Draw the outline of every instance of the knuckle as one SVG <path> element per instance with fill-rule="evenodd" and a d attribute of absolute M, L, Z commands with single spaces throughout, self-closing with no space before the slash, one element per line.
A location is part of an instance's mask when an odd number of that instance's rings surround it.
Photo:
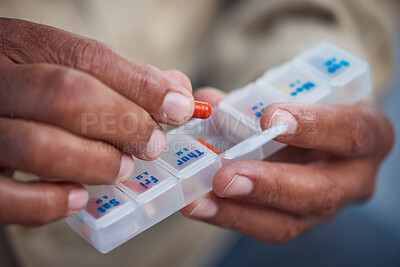
<path fill-rule="evenodd" d="M 7 37 L 7 34 L 10 33 L 11 30 L 16 30 L 16 26 L 19 26 L 21 22 L 20 20 L 13 19 L 2 17 L 0 17 L 0 35 L 1 37 Z M 1 41 L 3 41 L 3 38 L 0 40 Z"/>
<path fill-rule="evenodd" d="M 272 163 L 267 162 L 263 162 L 264 167 L 270 170 L 268 175 L 268 179 L 262 179 L 265 184 L 263 187 L 264 193 L 258 196 L 258 200 L 261 204 L 265 205 L 269 205 L 272 203 L 281 203 L 282 199 L 287 193 L 287 185 L 284 180 L 282 176 L 285 172 L 284 169 L 277 166 Z M 263 175 L 260 173 L 260 178 Z"/>
<path fill-rule="evenodd" d="M 104 66 L 108 64 L 96 64 L 99 57 L 102 58 L 104 54 L 103 51 L 103 45 L 99 42 L 95 40 L 83 38 L 73 38 L 68 40 L 62 45 L 61 49 L 62 61 L 68 65 L 74 68 L 81 69 L 89 72 L 93 67 L 97 68 L 102 65 Z"/>
<path fill-rule="evenodd" d="M 358 154 L 362 152 L 366 146 L 365 147 L 367 137 L 366 136 L 365 124 L 359 120 L 355 122 L 354 121 L 354 126 L 352 130 L 351 137 L 349 140 L 349 152 L 352 154 Z"/>
<path fill-rule="evenodd" d="M 363 145 L 370 154 L 373 154 L 379 158 L 384 158 L 391 150 L 394 144 L 395 136 L 393 126 L 390 120 L 383 110 L 376 106 L 375 105 L 362 103 L 357 106 L 361 115 L 361 120 L 359 120 L 359 123 L 363 122 L 363 132 L 359 134 L 364 140 Z M 378 135 L 382 141 L 377 143 L 376 141 Z"/>
<path fill-rule="evenodd" d="M 366 183 L 364 183 L 364 187 L 361 193 L 359 200 L 361 201 L 365 201 L 371 198 L 374 194 L 376 187 L 376 181 L 377 175 L 375 170 L 372 175 L 369 177 L 368 178 Z"/>
<path fill-rule="evenodd" d="M 318 215 L 324 215 L 332 213 L 341 203 L 344 197 L 344 193 L 338 185 L 330 180 L 329 179 L 327 183 L 325 179 L 321 184 L 318 189 L 318 194 L 319 198 L 315 200 L 313 212 Z"/>
<path fill-rule="evenodd" d="M 376 118 L 374 120 L 374 124 L 373 124 L 376 131 L 378 132 L 377 135 L 381 136 L 382 140 L 383 140 L 382 145 L 377 148 L 377 150 L 383 151 L 382 152 L 383 157 L 387 155 L 391 150 L 393 147 L 395 140 L 395 133 L 393 125 L 387 115 L 380 109 L 376 107 L 374 107 L 374 113 Z"/>
<path fill-rule="evenodd" d="M 51 74 L 50 73 L 49 78 L 51 81 L 52 86 L 53 84 L 53 89 L 55 88 L 59 88 L 62 90 L 73 90 L 76 86 L 76 85 L 80 83 L 81 78 L 79 74 L 76 72 L 72 70 L 66 69 L 56 69 L 58 70 L 53 70 Z"/>
<path fill-rule="evenodd" d="M 374 183 L 373 184 L 366 187 L 363 193 L 360 198 L 361 201 L 366 201 L 371 198 L 374 194 L 375 190 L 375 186 L 376 187 Z"/>
<path fill-rule="evenodd" d="M 46 150 L 50 147 L 48 134 L 42 131 L 34 132 L 30 131 L 25 133 L 24 139 L 24 143 L 23 148 L 24 152 L 22 155 L 22 160 L 26 162 L 30 161 L 30 163 L 35 169 L 41 167 L 45 163 L 43 155 L 47 155 L 48 154 Z"/>
<path fill-rule="evenodd" d="M 387 141 L 383 147 L 383 154 L 386 156 L 391 151 L 393 147 L 395 142 L 395 138 L 396 134 L 395 135 L 394 127 L 388 118 L 385 115 L 385 119 L 387 127 L 385 127 L 386 131 L 385 132 L 386 138 L 383 139 Z"/>
<path fill-rule="evenodd" d="M 54 192 L 49 190 L 41 190 L 40 193 L 40 200 L 38 203 L 37 208 L 37 212 L 34 213 L 34 218 L 32 218 L 33 223 L 39 225 L 41 225 L 46 224 L 55 220 L 56 219 L 55 214 L 55 210 L 53 207 L 53 201 L 55 197 L 56 196 Z"/>
<path fill-rule="evenodd" d="M 91 79 L 87 79 L 80 73 L 71 69 L 55 69 L 48 76 L 48 83 L 50 86 L 46 92 L 47 93 L 48 104 L 63 120 L 76 119 L 77 116 L 81 116 L 79 112 L 83 112 L 82 109 L 91 107 L 94 102 L 89 100 L 98 96 L 95 93 L 96 84 L 92 83 Z M 87 90 L 82 90 L 82 88 L 87 88 Z"/>
<path fill-rule="evenodd" d="M 284 185 L 282 184 L 282 180 L 277 176 L 271 176 L 272 179 L 270 179 L 269 188 L 270 186 L 269 192 L 270 193 L 266 194 L 264 199 L 262 200 L 263 204 L 268 205 L 266 204 L 273 203 L 279 203 L 280 201 L 280 197 L 284 195 Z"/>
<path fill-rule="evenodd" d="M 235 229 L 237 230 L 242 229 L 243 221 L 243 214 L 244 210 L 243 206 L 238 206 L 233 212 L 232 216 L 232 220 L 227 221 L 226 223 L 226 227 L 231 229 Z"/>
<path fill-rule="evenodd" d="M 186 89 L 190 89 L 191 92 L 192 88 L 192 87 L 190 79 L 182 72 L 176 69 L 173 69 L 169 71 L 172 75 L 174 77 L 174 81 L 180 81 L 178 82 L 186 88 Z M 171 75 L 170 76 L 171 78 Z"/>
<path fill-rule="evenodd" d="M 167 91 L 170 86 L 165 78 L 161 75 L 159 75 L 154 67 L 147 65 L 145 66 L 139 65 L 135 67 L 132 79 L 135 84 L 135 90 L 131 90 L 131 98 L 135 99 L 139 103 L 148 103 L 150 99 L 152 103 L 153 102 L 157 102 L 154 98 L 154 93 L 157 92 L 161 96 Z M 160 97 L 161 101 L 164 98 Z M 150 87 L 153 90 L 149 90 Z"/>
<path fill-rule="evenodd" d="M 282 229 L 283 230 L 278 231 L 272 241 L 272 242 L 280 244 L 284 244 L 289 242 L 293 240 L 300 235 L 302 231 L 301 226 L 299 219 L 289 219 L 286 223 Z"/>
<path fill-rule="evenodd" d="M 4 33 L 4 32 L 7 28 L 8 26 L 9 20 L 3 17 L 0 17 L 0 41 L 3 47 L 4 37 L 3 39 Z"/>
<path fill-rule="evenodd" d="M 303 112 L 301 115 L 300 113 L 298 117 L 299 123 L 299 132 L 300 136 L 304 136 L 302 141 L 306 147 L 315 147 L 322 143 L 323 141 L 323 136 L 319 134 L 319 128 L 321 128 L 321 120 L 315 112 Z"/>
<path fill-rule="evenodd" d="M 23 31 L 23 21 L 15 19 L 4 18 L 0 18 L 0 50 L 4 53 L 9 57 L 11 57 L 12 51 L 16 50 L 16 45 L 18 38 L 14 38 L 16 37 L 18 32 Z"/>
<path fill-rule="evenodd" d="M 312 148 L 316 147 L 322 143 L 322 137 L 314 134 L 315 135 L 308 135 L 308 138 L 303 138 L 303 141 L 302 141 L 305 147 Z M 304 127 L 303 128 L 304 130 Z"/>

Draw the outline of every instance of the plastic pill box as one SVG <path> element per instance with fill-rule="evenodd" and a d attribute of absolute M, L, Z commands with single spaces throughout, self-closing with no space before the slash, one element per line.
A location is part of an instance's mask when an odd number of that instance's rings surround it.
<path fill-rule="evenodd" d="M 167 145 L 163 154 L 155 161 L 142 161 L 135 158 L 135 171 L 128 180 L 116 186 L 87 186 L 90 198 L 85 209 L 67 219 L 67 223 L 79 234 L 101 252 L 106 253 L 174 213 L 211 190 L 213 176 L 223 165 L 233 161 L 242 159 L 261 160 L 281 149 L 284 145 L 272 140 L 285 131 L 288 126 L 278 125 L 264 131 L 260 129 L 260 118 L 263 111 L 268 105 L 278 102 L 331 103 L 351 104 L 361 99 L 371 92 L 371 83 L 369 65 L 358 58 L 330 43 L 324 42 L 301 53 L 292 60 L 282 65 L 268 70 L 262 77 L 240 89 L 234 91 L 214 109 L 212 116 L 207 120 L 193 119 L 186 124 L 167 133 Z"/>

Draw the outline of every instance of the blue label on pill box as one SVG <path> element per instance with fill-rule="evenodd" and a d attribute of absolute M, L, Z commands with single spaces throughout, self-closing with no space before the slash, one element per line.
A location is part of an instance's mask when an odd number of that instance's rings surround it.
<path fill-rule="evenodd" d="M 168 176 L 157 173 L 150 169 L 143 169 L 139 167 L 141 166 L 135 166 L 135 171 L 133 175 L 129 179 L 122 183 L 137 195 L 139 195 L 158 185 L 161 181 L 165 180 Z"/>
<path fill-rule="evenodd" d="M 293 97 L 298 97 L 305 94 L 315 88 L 316 86 L 315 82 L 311 81 L 312 80 L 301 79 L 297 79 L 295 80 L 290 82 L 286 84 L 280 85 L 278 89 L 285 94 L 290 96 Z"/>
<path fill-rule="evenodd" d="M 195 147 L 194 148 L 188 145 L 187 147 L 184 147 L 175 153 L 173 154 L 176 158 L 176 163 L 175 161 L 176 166 L 188 165 L 189 164 L 195 160 L 199 158 L 205 154 L 204 150 L 199 148 Z"/>
<path fill-rule="evenodd" d="M 249 112 L 249 113 L 258 118 L 260 118 L 266 106 L 263 102 L 259 102 L 255 104 L 256 105 L 251 106 L 251 108 Z"/>
<path fill-rule="evenodd" d="M 121 200 L 119 200 L 116 196 L 112 196 L 107 194 L 105 194 L 98 197 L 90 198 L 88 202 L 86 207 L 86 211 L 92 216 L 97 219 L 101 217 L 113 209 L 121 204 Z"/>
<path fill-rule="evenodd" d="M 195 140 L 185 137 L 174 137 L 172 140 L 168 141 L 167 147 L 165 152 L 161 155 L 160 159 L 166 163 L 175 170 L 179 171 L 193 164 L 204 157 L 209 153 L 215 154 L 211 152 L 204 146 Z"/>
<path fill-rule="evenodd" d="M 330 57 L 315 57 L 310 60 L 310 63 L 315 67 L 326 74 L 330 76 L 335 76 L 341 73 L 342 73 L 351 66 L 351 63 L 346 59 L 342 57 L 332 56 Z"/>

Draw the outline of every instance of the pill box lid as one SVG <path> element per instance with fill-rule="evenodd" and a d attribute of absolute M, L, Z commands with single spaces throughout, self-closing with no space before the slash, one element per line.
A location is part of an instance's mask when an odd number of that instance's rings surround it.
<path fill-rule="evenodd" d="M 275 138 L 282 134 L 287 130 L 288 126 L 284 124 L 279 124 L 261 132 L 258 132 L 249 138 L 242 141 L 226 151 L 219 156 L 224 159 L 227 163 L 231 161 L 236 160 L 257 149 L 258 149 Z"/>
<path fill-rule="evenodd" d="M 312 72 L 317 73 L 322 76 L 329 80 L 332 86 L 340 86 L 348 83 L 356 77 L 365 72 L 369 70 L 369 65 L 361 59 L 340 48 L 334 44 L 327 41 L 325 41 L 318 44 L 313 47 L 308 48 L 304 50 L 297 56 L 293 60 L 294 64 L 303 67 Z M 336 74 L 329 74 L 313 65 L 312 59 L 316 57 L 325 57 L 331 55 L 338 56 L 345 59 L 350 65 L 346 71 L 342 71 Z"/>

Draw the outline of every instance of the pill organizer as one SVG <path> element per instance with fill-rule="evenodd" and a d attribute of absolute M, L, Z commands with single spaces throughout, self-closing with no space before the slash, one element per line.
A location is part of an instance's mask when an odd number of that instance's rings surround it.
<path fill-rule="evenodd" d="M 287 129 L 287 125 L 277 125 L 262 132 L 260 125 L 260 118 L 263 111 L 268 105 L 278 102 L 295 102 L 333 104 L 352 104 L 369 94 L 371 90 L 371 83 L 369 65 L 358 58 L 330 43 L 325 42 L 304 51 L 289 62 L 269 70 L 260 78 L 244 87 L 233 92 L 215 108 L 211 117 L 205 120 L 193 119 L 186 124 L 167 132 L 167 144 L 164 152 L 156 161 L 143 161 L 135 158 L 135 169 L 133 174 L 127 181 L 115 186 L 88 186 L 89 200 L 86 207 L 75 215 L 67 218 L 67 222 L 73 229 L 102 253 L 106 253 L 164 219 L 211 190 L 213 176 L 222 166 L 230 162 L 243 159 L 262 160 L 285 146 L 273 140 Z"/>

